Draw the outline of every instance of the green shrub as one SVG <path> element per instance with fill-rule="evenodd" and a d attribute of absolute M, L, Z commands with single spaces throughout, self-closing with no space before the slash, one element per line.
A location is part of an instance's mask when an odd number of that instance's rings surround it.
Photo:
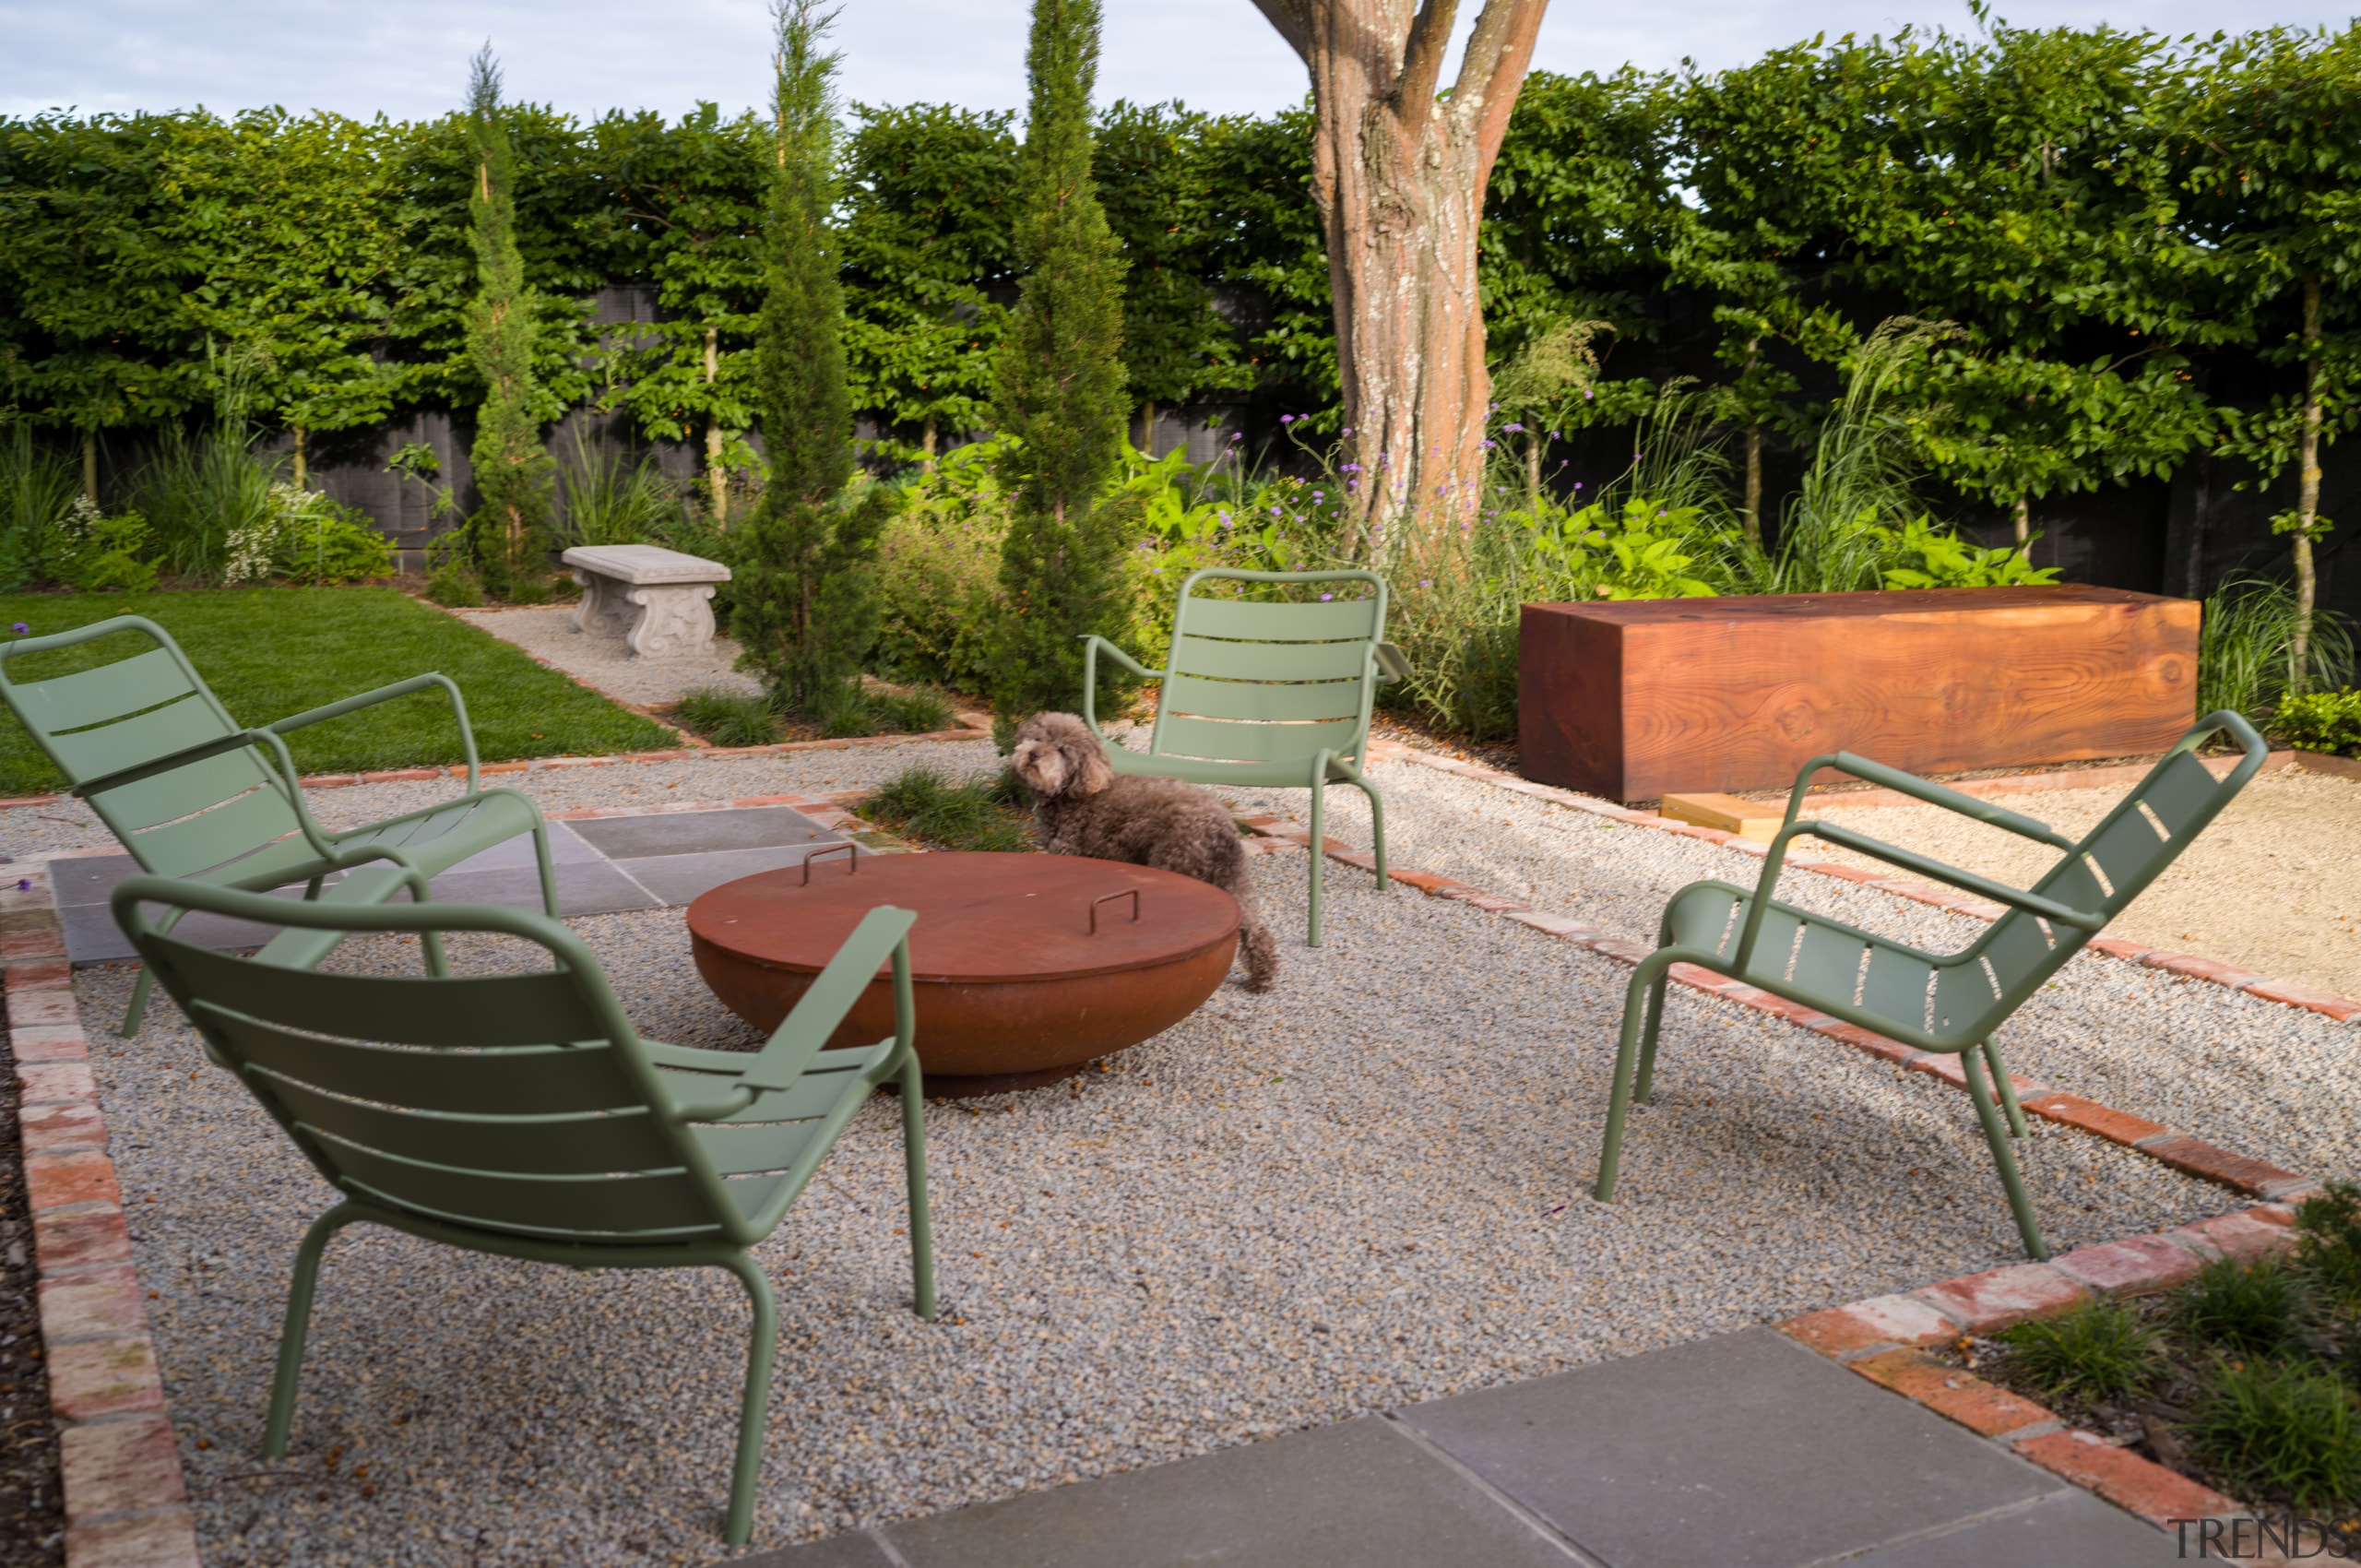
<path fill-rule="evenodd" d="M 393 546 L 363 512 L 340 505 L 320 493 L 279 482 L 269 489 L 270 510 L 231 533 L 225 544 L 220 578 L 225 587 L 273 577 L 316 586 L 333 586 L 390 576 L 394 570 Z"/>
<path fill-rule="evenodd" d="M 2343 1511 L 2361 1502 L 2361 1418 L 2356 1417 L 2353 1392 L 2333 1375 L 2309 1367 L 2263 1360 L 2249 1364 L 2230 1361 L 2209 1374 L 2187 1423 L 2192 1448 L 2230 1487 L 2250 1496 L 2285 1497 L 2304 1511 Z"/>
<path fill-rule="evenodd" d="M 706 687 L 687 692 L 674 708 L 674 716 L 684 728 L 717 745 L 735 747 L 773 743 L 779 739 L 778 719 L 765 697 Z"/>
<path fill-rule="evenodd" d="M 940 692 L 922 687 L 901 693 L 873 693 L 870 705 L 884 729 L 890 732 L 926 733 L 953 728 L 956 718 L 951 704 Z"/>
<path fill-rule="evenodd" d="M 955 786 L 934 768 L 922 765 L 910 768 L 875 789 L 860 812 L 870 822 L 938 848 L 949 849 L 1019 851 L 1034 847 L 1026 826 L 1029 814 L 1019 806 L 1025 793 L 1010 774 L 975 778 Z"/>
<path fill-rule="evenodd" d="M 77 591 L 148 591 L 155 587 L 160 573 L 150 558 L 155 545 L 153 531 L 137 511 L 105 517 L 85 497 L 77 495 L 44 531 L 39 551 L 42 576 L 59 586 Z"/>
<path fill-rule="evenodd" d="M 2176 1326 L 2190 1336 L 2229 1351 L 2260 1355 L 2273 1353 L 2295 1343 L 2301 1324 L 2305 1298 L 2302 1280 L 2273 1257 L 2247 1264 L 2225 1257 L 2208 1263 L 2175 1300 L 2171 1313 Z"/>
<path fill-rule="evenodd" d="M 481 606 L 486 600 L 483 587 L 473 567 L 462 557 L 452 553 L 433 567 L 428 580 L 426 593 L 433 601 L 448 608 L 469 608 Z"/>
<path fill-rule="evenodd" d="M 2314 1290 L 2346 1314 L 2361 1313 L 2361 1188 L 2347 1182 L 2331 1182 L 2321 1192 L 2307 1199 L 2296 1208 L 2296 1224 L 2298 1240 L 2298 1268 Z"/>
<path fill-rule="evenodd" d="M 2271 727 L 2295 749 L 2350 755 L 2361 753 L 2361 691 L 2349 689 L 2299 695 L 2282 693 Z"/>
<path fill-rule="evenodd" d="M 955 450 L 908 487 L 907 505 L 881 534 L 877 566 L 883 604 L 876 668 L 892 678 L 941 683 L 959 690 L 980 691 L 990 686 L 991 672 L 984 640 L 999 595 L 999 557 L 1007 525 L 1005 504 L 991 470 L 996 443 L 981 443 Z"/>
<path fill-rule="evenodd" d="M 2197 711 L 2201 715 L 2225 707 L 2253 717 L 2284 701 L 2293 680 L 2293 638 L 2297 618 L 2295 593 L 2282 582 L 2244 576 L 2223 582 L 2204 602 L 2201 620 Z M 2350 631 L 2342 617 L 2325 611 L 2314 614 L 2309 637 L 2308 668 L 2312 684 L 2333 686 L 2351 681 L 2355 665 Z"/>
<path fill-rule="evenodd" d="M 2158 1356 L 2155 1335 L 2143 1324 L 2139 1310 L 2129 1303 L 2096 1299 L 2056 1318 L 2026 1321 L 2005 1331 L 1999 1336 L 2014 1348 L 2014 1362 L 2047 1392 L 2099 1398 L 2119 1396 L 2142 1385 Z"/>

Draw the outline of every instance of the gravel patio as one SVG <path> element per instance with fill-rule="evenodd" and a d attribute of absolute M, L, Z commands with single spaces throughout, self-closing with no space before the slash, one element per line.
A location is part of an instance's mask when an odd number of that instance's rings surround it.
<path fill-rule="evenodd" d="M 756 1543 L 777 1544 L 1141 1465 L 1665 1345 L 2017 1259 L 2022 1255 L 1965 1102 L 1956 1092 L 1734 1004 L 1676 991 L 1658 1103 L 1636 1118 L 1619 1203 L 1588 1200 L 1624 968 L 1503 920 L 1331 865 L 1329 945 L 1302 949 L 1302 853 L 1261 857 L 1257 887 L 1287 944 L 1281 987 L 1257 998 L 1230 984 L 1188 1022 L 1063 1086 L 930 1112 L 945 1315 L 932 1326 L 910 1317 L 890 1107 L 866 1111 L 765 1254 L 782 1289 L 783 1340 Z M 132 971 L 107 965 L 76 980 L 208 1562 L 712 1562 L 745 1319 L 735 1285 L 714 1274 L 574 1273 L 457 1253 L 381 1232 L 350 1232 L 329 1254 L 291 1465 L 256 1461 L 270 1345 L 295 1239 L 328 1193 L 165 1005 L 135 1040 L 112 1039 Z M 2011 1031 L 2012 1065 L 2124 1109 L 2212 1129 L 2248 1151 L 2316 1171 L 2353 1167 L 2351 1027 L 2189 980 L 2086 956 Z M 1601 820 L 1423 767 L 1383 764 L 1395 857 L 1635 934 L 1650 930 L 1666 892 L 1699 875 L 1746 878 L 1755 862 L 1713 846 Z M 919 759 L 956 771 L 991 766 L 989 746 L 943 742 L 538 771 L 511 777 L 553 809 L 855 789 Z M 2037 1123 L 2023 1156 L 2035 1205 L 2059 1250 L 2221 1213 L 2236 1196 L 2072 1129 Z M 752 1044 L 696 980 L 677 909 L 579 921 L 649 1035 L 690 1044 Z M 1787 895 L 1929 940 L 1964 939 L 1973 921 L 1807 875 Z M 0 848 L 19 856 L 99 841 L 65 806 L 0 815 Z M 325 817 L 378 815 L 447 787 L 413 781 L 319 790 Z M 1364 840 L 1351 800 L 1333 795 L 1332 834 Z M 349 947 L 344 963 L 403 966 L 398 947 Z M 516 956 L 480 943 L 460 962 L 495 968 Z M 1300 814 L 1301 795 L 1238 800 Z"/>

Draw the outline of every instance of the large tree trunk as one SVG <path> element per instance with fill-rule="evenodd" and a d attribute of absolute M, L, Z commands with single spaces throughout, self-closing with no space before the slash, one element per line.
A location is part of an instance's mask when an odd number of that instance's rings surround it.
<path fill-rule="evenodd" d="M 1454 86 L 1439 97 L 1440 75 L 1458 5 L 1451 0 L 1255 0 L 1258 7 L 1308 64 L 1317 111 L 1311 192 L 1323 218 L 1337 341 L 1347 459 L 1358 465 L 1349 550 L 1380 552 L 1406 528 L 1430 531 L 1466 517 L 1479 500 L 1489 386 L 1477 274 L 1477 234 L 1488 178 L 1525 74 L 1547 0 L 1485 0 Z"/>

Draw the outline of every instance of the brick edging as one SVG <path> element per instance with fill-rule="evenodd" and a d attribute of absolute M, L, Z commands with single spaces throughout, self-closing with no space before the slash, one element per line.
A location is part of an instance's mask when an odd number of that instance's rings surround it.
<path fill-rule="evenodd" d="M 1726 831 L 1698 826 L 1525 779 L 1482 765 L 1441 756 L 1398 742 L 1371 740 L 1369 749 L 1370 758 L 1406 762 L 1464 777 L 1610 820 L 1717 844 L 1760 859 L 1766 847 Z M 2236 990 L 2263 1000 L 2318 1013 L 2341 1022 L 2361 1016 L 2361 1001 L 2273 979 L 2224 962 L 2117 938 L 2094 937 L 2085 946 L 2100 954 Z M 2003 907 L 1948 890 L 1836 863 L 1789 860 L 1784 869 L 1837 878 L 1989 922 L 2005 913 Z M 2309 754 L 2272 754 L 2296 756 L 2297 766 L 2308 766 Z"/>
<path fill-rule="evenodd" d="M 59 1426 L 67 1568 L 198 1568 L 196 1538 L 113 1162 L 47 867 L 20 865 L 0 889 L 0 964 L 4 964 L 7 1022 L 20 1092 L 19 1122 L 36 1257 L 40 1317 L 53 1417 Z"/>
<path fill-rule="evenodd" d="M 2043 1264 L 2018 1265 L 1804 1314 L 1772 1325 L 1796 1341 L 1901 1396 L 1906 1397 L 2165 1530 L 2178 1521 L 2242 1516 L 2251 1513 L 2236 1501 L 2086 1430 L 2070 1428 L 2045 1407 L 1925 1352 L 1928 1348 L 1995 1332 L 2024 1319 L 2055 1315 L 2092 1300 L 2153 1293 L 2173 1288 L 2218 1257 L 2254 1259 L 2292 1250 L 2294 1210 L 2283 1204 L 2263 1204 L 2170 1230 L 2079 1249 Z"/>

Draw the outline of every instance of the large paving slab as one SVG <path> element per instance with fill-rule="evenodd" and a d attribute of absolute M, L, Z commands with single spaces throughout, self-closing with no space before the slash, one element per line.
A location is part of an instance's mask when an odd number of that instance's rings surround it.
<path fill-rule="evenodd" d="M 2171 1538 L 1768 1330 L 1751 1330 L 1108 1478 L 867 1530 L 746 1560 L 745 1568 L 1522 1568 L 1525 1563 L 1624 1568 L 1801 1568 L 1841 1562 L 1863 1568 L 1967 1568 L 2035 1561 L 2094 1568 L 2145 1568 L 2175 1560 Z"/>
<path fill-rule="evenodd" d="M 1797 1568 L 2032 1501 L 2060 1489 L 2057 1479 L 1769 1330 L 1750 1330 L 1405 1410 L 1403 1419 L 1453 1456 L 1614 1568 Z"/>
<path fill-rule="evenodd" d="M 787 806 L 769 806 L 622 814 L 549 824 L 549 843 L 562 913 L 566 918 L 685 905 L 721 883 L 797 863 L 817 849 L 845 842 L 842 836 Z M 138 870 L 127 853 L 67 855 L 51 865 L 70 960 L 81 965 L 129 958 L 134 951 L 113 919 L 107 901 L 115 886 Z M 433 894 L 441 902 L 508 904 L 539 909 L 542 901 L 532 841 L 523 835 L 472 856 L 433 880 Z M 254 947 L 274 934 L 264 926 L 196 914 L 179 925 L 179 934 L 203 944 L 229 950 Z M 280 894 L 299 897 L 300 887 Z"/>
<path fill-rule="evenodd" d="M 749 1561 L 747 1568 L 810 1568 L 831 1563 L 898 1562 L 909 1568 L 1169 1568 L 1217 1563 L 1235 1568 L 1429 1568 L 1446 1563 L 1522 1568 L 1567 1568 L 1582 1560 L 1443 1461 L 1390 1420 L 1365 1418 L 1184 1461 L 897 1525 L 882 1531 L 894 1555 L 864 1559 L 834 1540 Z"/>

